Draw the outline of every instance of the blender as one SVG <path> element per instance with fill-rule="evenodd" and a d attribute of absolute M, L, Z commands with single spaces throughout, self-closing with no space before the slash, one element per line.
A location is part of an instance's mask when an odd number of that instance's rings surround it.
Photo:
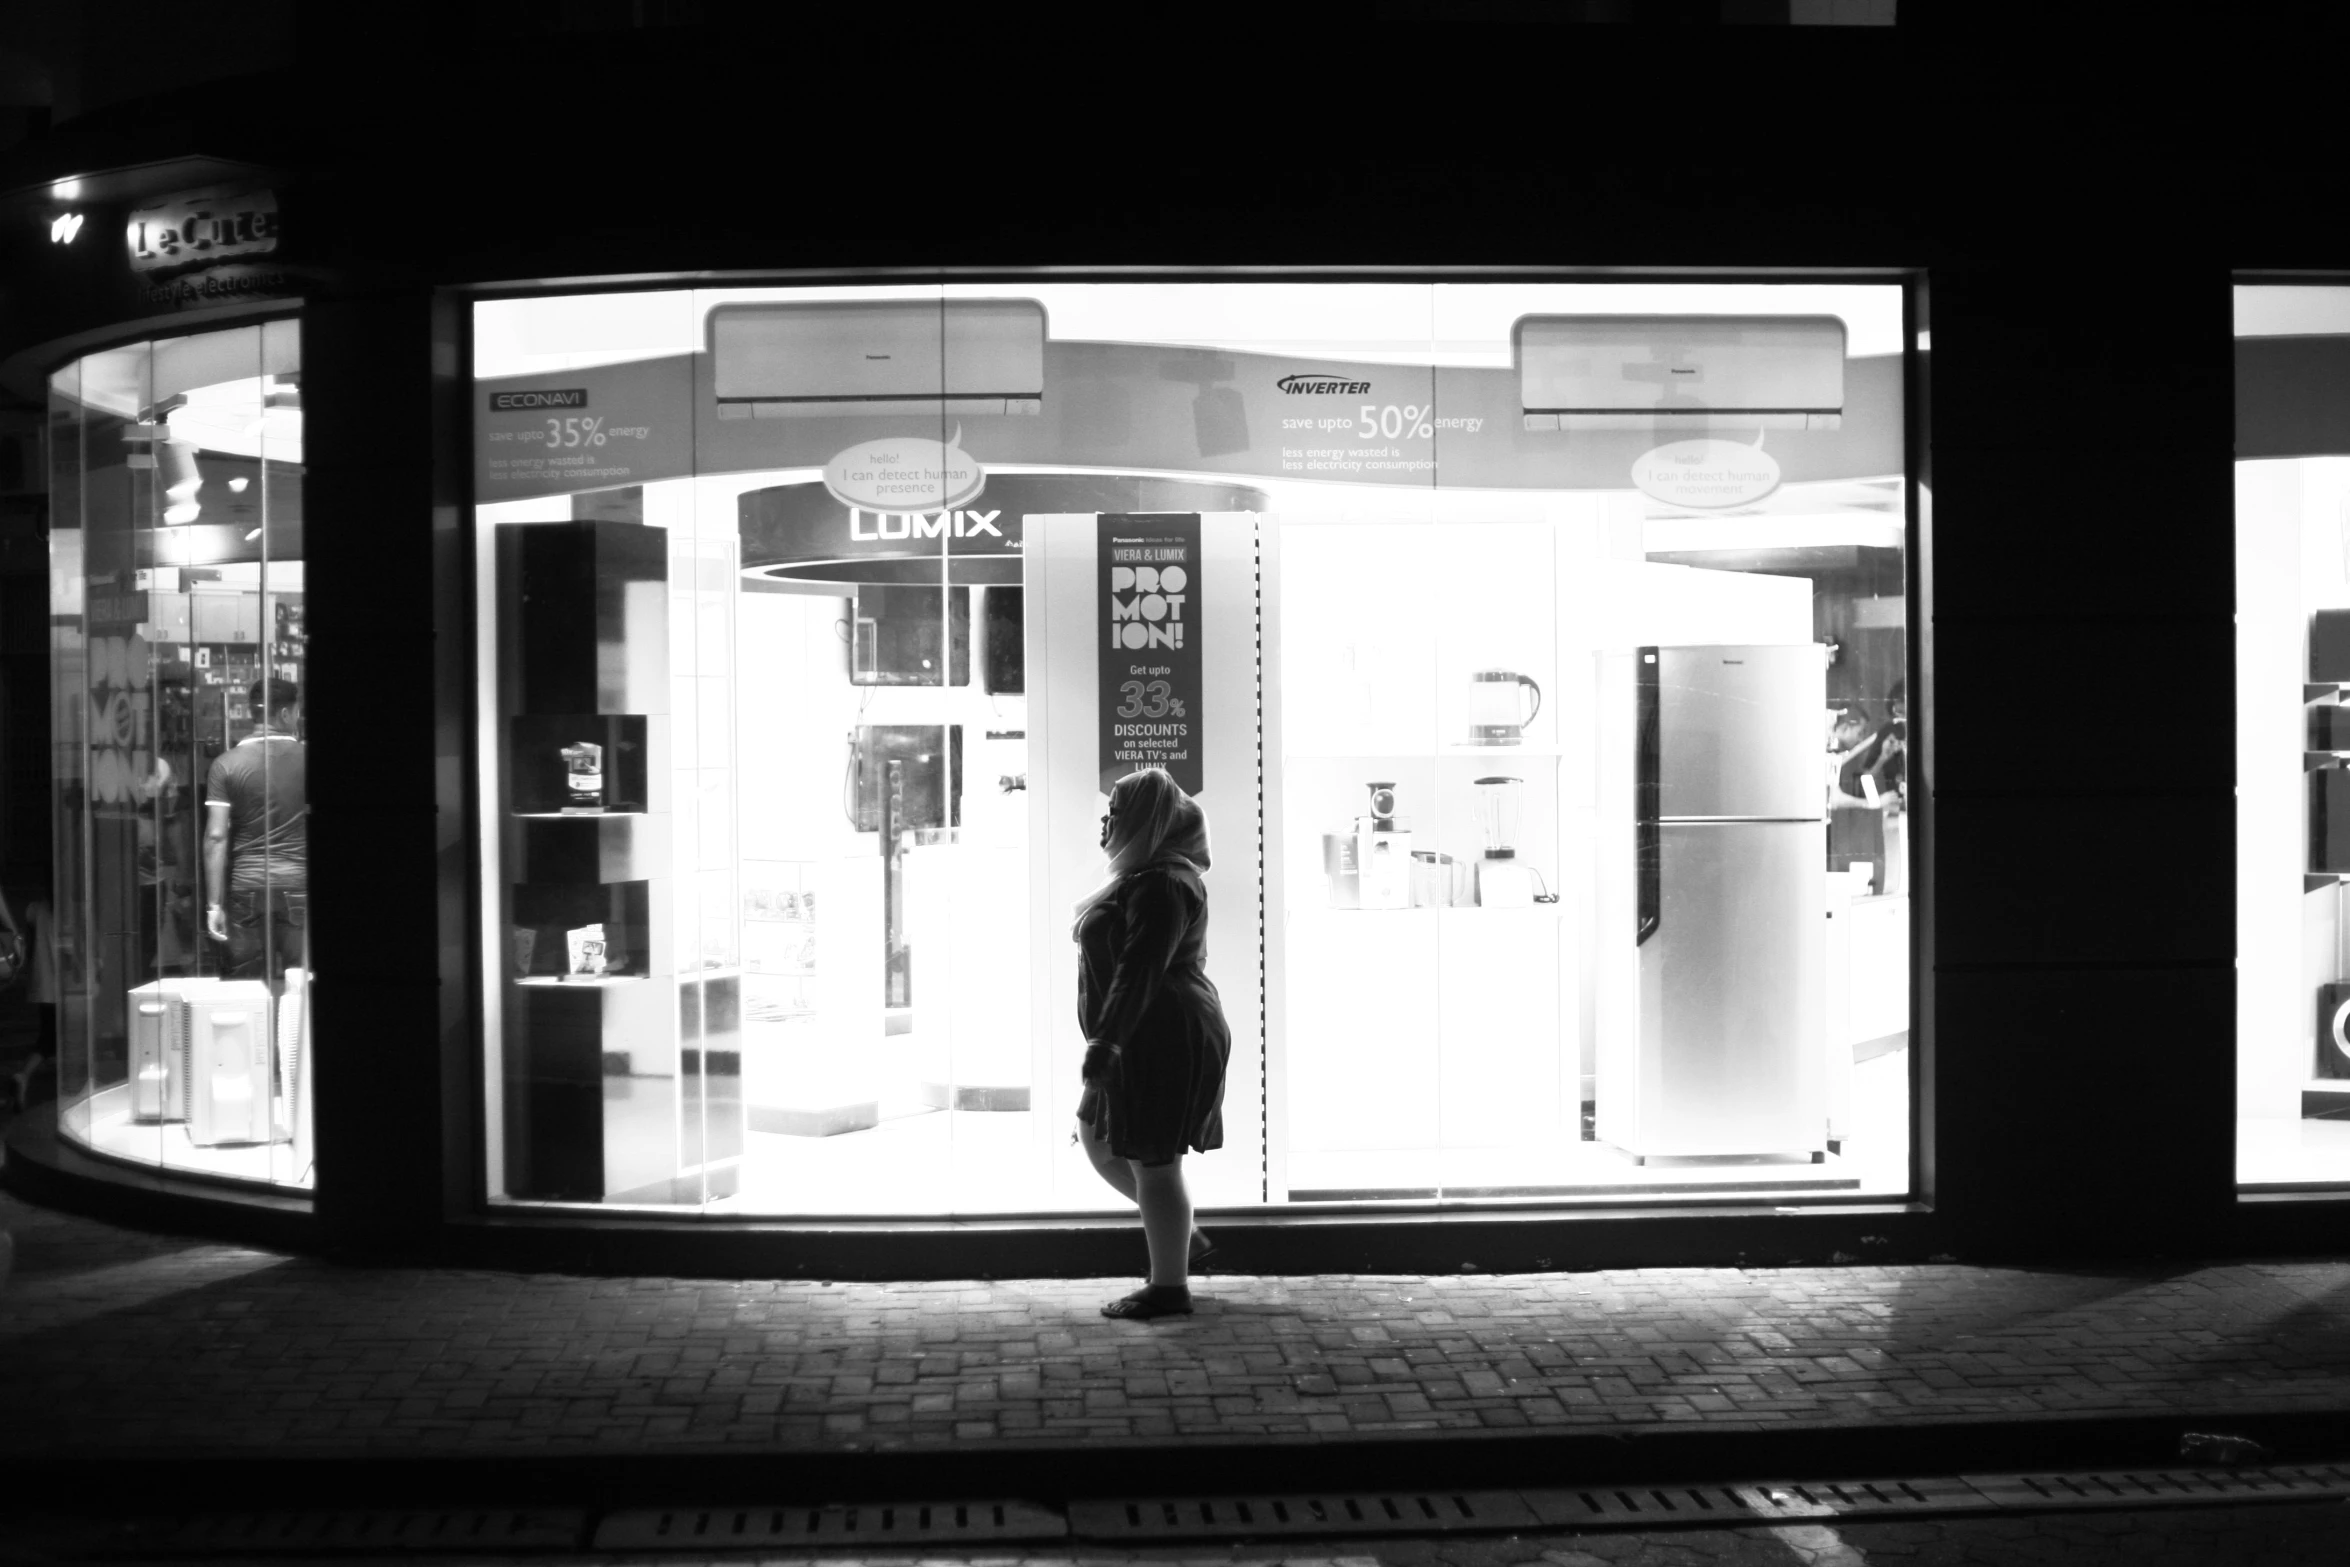
<path fill-rule="evenodd" d="M 1517 836 L 1523 779 L 1510 776 L 1492 776 L 1475 779 L 1477 816 L 1486 844 L 1477 869 L 1477 904 L 1482 907 L 1531 907 L 1535 901 L 1532 871 L 1517 858 L 1514 841 Z"/>

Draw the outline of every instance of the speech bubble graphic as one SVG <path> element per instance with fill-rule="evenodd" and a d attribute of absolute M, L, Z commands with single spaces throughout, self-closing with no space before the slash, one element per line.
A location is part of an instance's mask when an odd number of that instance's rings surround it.
<path fill-rule="evenodd" d="M 1777 490 L 1782 474 L 1777 460 L 1758 445 L 1708 438 L 1680 441 L 1652 449 L 1634 461 L 1630 474 L 1637 488 L 1654 499 L 1677 506 L 1702 509 L 1732 508 L 1761 500 Z"/>
<path fill-rule="evenodd" d="M 986 475 L 979 462 L 960 448 L 961 429 L 947 444 L 921 437 L 899 437 L 863 442 L 839 452 L 826 463 L 822 477 L 828 491 L 846 506 L 871 511 L 905 513 L 947 510 L 977 497 L 984 487 Z"/>

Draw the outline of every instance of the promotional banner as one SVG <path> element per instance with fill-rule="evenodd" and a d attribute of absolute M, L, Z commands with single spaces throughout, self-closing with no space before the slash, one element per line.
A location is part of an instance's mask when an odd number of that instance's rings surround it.
<path fill-rule="evenodd" d="M 475 383 L 475 501 L 484 503 L 615 488 L 689 475 L 693 470 L 692 366 L 683 360 L 655 360 L 559 371 L 537 376 Z"/>
<path fill-rule="evenodd" d="M 1201 517 L 1197 514 L 1104 514 L 1099 519 L 1097 603 L 1103 608 L 1098 623 L 1101 786 L 1106 793 L 1119 778 L 1144 767 L 1166 769 L 1189 795 L 1203 792 L 1202 661 L 1200 639 Z"/>

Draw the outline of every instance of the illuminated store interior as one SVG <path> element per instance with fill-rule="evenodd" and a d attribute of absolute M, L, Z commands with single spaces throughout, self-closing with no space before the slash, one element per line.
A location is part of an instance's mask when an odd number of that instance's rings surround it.
<path fill-rule="evenodd" d="M 1104 874 L 1095 834 L 1109 783 L 1137 765 L 1167 765 L 1211 820 L 1209 969 L 1234 1028 L 1221 1149 L 1186 1162 L 1202 1207 L 1844 1201 L 1913 1191 L 1910 882 L 1905 763 L 1910 596 L 1903 291 L 1892 284 L 1010 284 L 674 290 L 489 299 L 471 309 L 485 1175 L 494 1201 L 780 1216 L 1040 1215 L 1120 1207 L 1070 1138 L 1081 1060 L 1071 908 Z M 272 522 L 236 564 L 257 596 L 299 588 Z M 104 402 L 113 420 L 164 419 L 153 388 Z M 297 1144 L 246 1149 L 272 1179 L 296 1179 Z M 264 407 L 288 373 L 270 366 L 243 383 Z M 176 1135 L 127 1113 L 107 1137 Z"/>
<path fill-rule="evenodd" d="M 2284 432 L 2254 430 L 2259 450 L 2298 449 L 2298 455 L 2263 455 L 2236 463 L 2236 860 L 2238 928 L 2236 1169 L 2245 1187 L 2277 1189 L 2336 1186 L 2350 1180 L 2350 919 L 2343 899 L 2350 862 L 2350 800 L 2350 711 L 2343 703 L 2350 686 L 2350 449 L 2331 428 L 2313 443 Z M 2315 354 L 2315 363 L 2350 364 L 2350 287 L 2248 285 L 2235 288 L 2236 337 Z M 2290 384 L 2247 389 L 2267 409 L 2308 390 Z"/>
<path fill-rule="evenodd" d="M 52 730 L 57 878 L 53 939 L 58 970 L 60 1131 L 92 1152 L 116 1160 L 238 1182 L 307 1189 L 313 1180 L 305 876 L 247 852 L 221 811 L 220 865 L 207 865 L 209 817 L 224 758 L 248 760 L 287 834 L 300 834 L 299 716 L 273 741 L 263 733 L 272 691 L 299 695 L 305 665 L 300 328 L 290 319 L 124 345 L 83 356 L 50 377 Z M 232 873 L 264 912 L 255 951 L 235 948 L 211 929 Z"/>

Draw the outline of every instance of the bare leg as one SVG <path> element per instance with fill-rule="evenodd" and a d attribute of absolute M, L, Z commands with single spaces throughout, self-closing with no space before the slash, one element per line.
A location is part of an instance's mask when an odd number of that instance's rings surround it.
<path fill-rule="evenodd" d="M 1089 1123 L 1080 1123 L 1078 1128 L 1081 1144 L 1089 1160 L 1101 1178 L 1128 1201 L 1138 1201 L 1138 1194 L 1131 1163 L 1111 1151 L 1105 1138 Z"/>
<path fill-rule="evenodd" d="M 1166 1166 L 1133 1165 L 1134 1175 L 1150 1259 L 1149 1283 L 1155 1286 L 1183 1286 L 1187 1285 L 1190 1241 L 1193 1231 L 1193 1211 L 1179 1156 Z"/>
<path fill-rule="evenodd" d="M 1089 1123 L 1080 1123 L 1078 1128 L 1080 1143 L 1093 1167 L 1103 1180 L 1122 1196 L 1140 1206 L 1140 1197 L 1133 1163 L 1114 1154 L 1105 1139 Z M 1208 1240 L 1194 1227 L 1189 1243 L 1191 1257 L 1196 1257 L 1208 1250 Z"/>

